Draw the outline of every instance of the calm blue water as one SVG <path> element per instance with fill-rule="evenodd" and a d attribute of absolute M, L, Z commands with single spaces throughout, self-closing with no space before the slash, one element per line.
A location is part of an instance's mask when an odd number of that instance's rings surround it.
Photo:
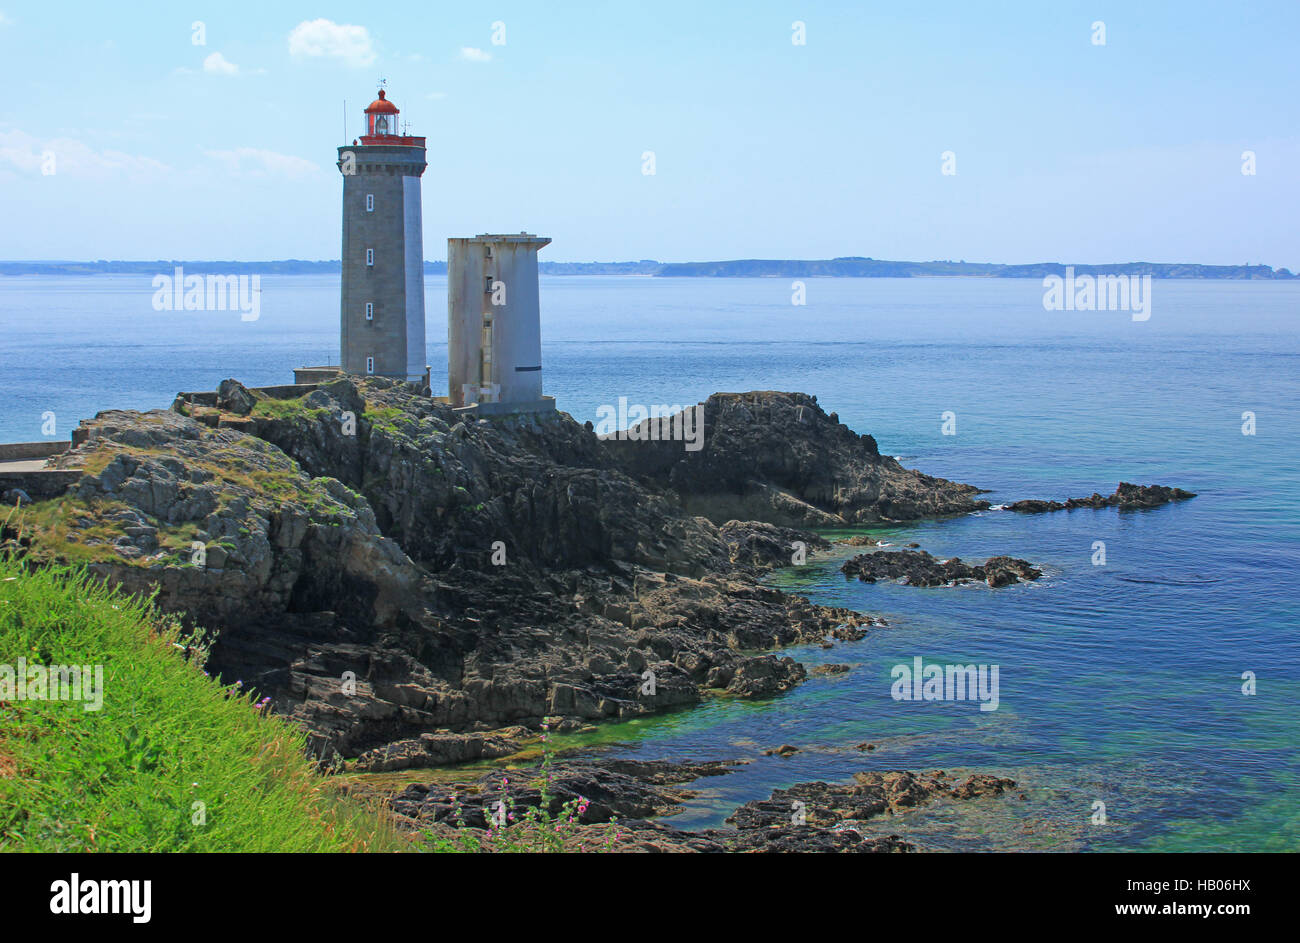
<path fill-rule="evenodd" d="M 940 848 L 1247 850 L 1300 848 L 1298 604 L 1292 589 L 1300 556 L 1300 283 L 1156 282 L 1151 320 L 1134 323 L 1125 312 L 1044 312 L 1041 284 L 1025 279 L 808 280 L 808 305 L 794 308 L 787 280 L 543 278 L 545 387 L 576 419 L 592 419 L 603 402 L 692 403 L 717 390 L 805 390 L 911 467 L 991 488 L 993 501 L 1109 493 L 1120 480 L 1177 485 L 1200 493 L 1196 500 L 1147 512 L 1080 511 L 1033 517 L 994 512 L 885 532 L 887 539 L 969 559 L 1005 552 L 1040 564 L 1047 577 L 1027 587 L 927 589 L 845 582 L 831 558 L 774 577 L 816 599 L 882 614 L 893 624 L 860 643 L 793 651 L 802 661 L 852 663 L 848 675 L 811 681 L 784 698 L 755 705 L 728 701 L 603 731 L 630 755 L 752 759 L 740 772 L 699 783 L 700 794 L 675 820 L 683 826 L 715 824 L 738 803 L 808 779 L 844 780 L 863 768 L 993 769 L 1021 781 L 1027 798 L 944 806 L 910 815 L 906 833 Z M 164 407 L 178 390 L 211 389 L 226 375 L 254 384 L 289 382 L 291 367 L 336 358 L 337 279 L 264 276 L 261 320 L 242 323 L 234 313 L 154 313 L 147 277 L 0 278 L 0 441 L 40 439 L 43 412 L 54 411 L 60 438 L 97 409 Z M 890 667 L 919 655 L 929 662 L 998 664 L 1001 707 L 981 713 L 974 703 L 897 703 L 890 698 Z M 427 281 L 430 339 L 445 336 L 445 279 Z M 436 388 L 445 374 L 445 343 L 429 344 Z M 789 742 L 803 751 L 790 759 L 760 757 L 761 750 Z M 1241 674 L 1258 675 L 1258 695 L 1243 697 Z M 957 415 L 957 436 L 940 435 L 943 412 Z M 1257 415 L 1257 435 L 1242 436 L 1242 412 Z M 1106 803 L 1107 825 L 1090 823 L 1096 801 Z M 1106 566 L 1090 562 L 1097 540 L 1106 544 Z"/>

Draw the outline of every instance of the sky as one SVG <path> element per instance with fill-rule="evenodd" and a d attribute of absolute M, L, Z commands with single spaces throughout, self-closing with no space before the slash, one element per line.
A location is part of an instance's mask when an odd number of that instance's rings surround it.
<path fill-rule="evenodd" d="M 444 260 L 447 237 L 526 230 L 553 238 L 542 257 L 555 261 L 866 257 L 908 260 L 1259 263 L 1300 269 L 1300 2 L 855 2 L 451 3 L 143 2 L 0 2 L 0 259 L 335 259 L 339 257 L 341 182 L 335 148 L 355 135 L 381 76 L 413 133 L 429 138 L 423 205 L 425 258 Z"/>

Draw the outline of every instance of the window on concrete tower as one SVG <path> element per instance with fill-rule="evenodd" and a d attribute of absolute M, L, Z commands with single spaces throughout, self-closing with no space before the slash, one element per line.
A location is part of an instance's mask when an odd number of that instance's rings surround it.
<path fill-rule="evenodd" d="M 365 312 L 366 320 L 371 321 L 373 320 L 374 314 L 373 303 L 367 302 L 365 305 Z"/>
<path fill-rule="evenodd" d="M 374 209 L 374 194 L 366 194 L 366 211 L 371 213 Z"/>
<path fill-rule="evenodd" d="M 367 357 L 366 364 L 366 370 L 367 374 L 374 374 L 374 356 L 369 356 L 371 357 Z"/>
<path fill-rule="evenodd" d="M 374 252 L 373 248 L 368 248 L 366 251 L 366 262 L 367 266 L 374 266 Z"/>

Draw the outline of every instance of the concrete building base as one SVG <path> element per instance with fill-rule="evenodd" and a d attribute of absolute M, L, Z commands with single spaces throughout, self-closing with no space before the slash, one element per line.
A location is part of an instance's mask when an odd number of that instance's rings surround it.
<path fill-rule="evenodd" d="M 493 402 L 475 403 L 462 407 L 455 408 L 454 412 L 468 418 L 506 415 L 518 413 L 539 413 L 556 411 L 555 398 L 548 396 L 543 396 L 540 400 L 521 402 Z"/>
<path fill-rule="evenodd" d="M 314 387 L 328 383 L 345 376 L 341 367 L 333 366 L 308 366 L 294 369 L 295 385 L 309 385 Z M 422 377 L 412 380 L 401 377 L 387 377 L 391 379 L 398 379 L 408 383 L 412 387 L 418 390 L 425 390 L 429 388 L 431 368 L 426 366 Z M 259 389 L 271 389 L 269 388 L 255 388 Z"/>

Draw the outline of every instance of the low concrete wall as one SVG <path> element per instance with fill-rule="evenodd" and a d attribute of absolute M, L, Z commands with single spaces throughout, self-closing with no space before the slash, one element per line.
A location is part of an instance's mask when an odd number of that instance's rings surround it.
<path fill-rule="evenodd" d="M 338 378 L 343 375 L 340 367 L 332 366 L 320 366 L 316 367 L 294 368 L 294 376 L 295 384 L 313 384 L 326 383 Z"/>
<path fill-rule="evenodd" d="M 215 407 L 217 402 L 217 395 L 215 391 L 200 392 L 182 392 L 177 394 L 178 398 L 183 400 L 188 404 L 199 406 L 211 407 Z"/>
<path fill-rule="evenodd" d="M 47 440 L 36 442 L 8 443 L 0 443 L 0 461 L 14 461 L 44 458 L 68 451 L 71 446 L 70 441 Z"/>
<path fill-rule="evenodd" d="M 311 392 L 319 387 L 321 383 L 297 383 L 293 384 L 259 387 L 248 387 L 249 391 L 258 394 L 262 394 L 272 399 L 291 399 L 299 397 Z M 187 404 L 206 407 L 216 407 L 218 398 L 215 391 L 197 391 L 177 393 L 177 399 L 182 400 Z"/>
<path fill-rule="evenodd" d="M 248 388 L 255 393 L 261 393 L 272 399 L 291 399 L 299 397 L 311 392 L 319 387 L 320 383 L 297 383 L 290 385 L 286 385 Z"/>

